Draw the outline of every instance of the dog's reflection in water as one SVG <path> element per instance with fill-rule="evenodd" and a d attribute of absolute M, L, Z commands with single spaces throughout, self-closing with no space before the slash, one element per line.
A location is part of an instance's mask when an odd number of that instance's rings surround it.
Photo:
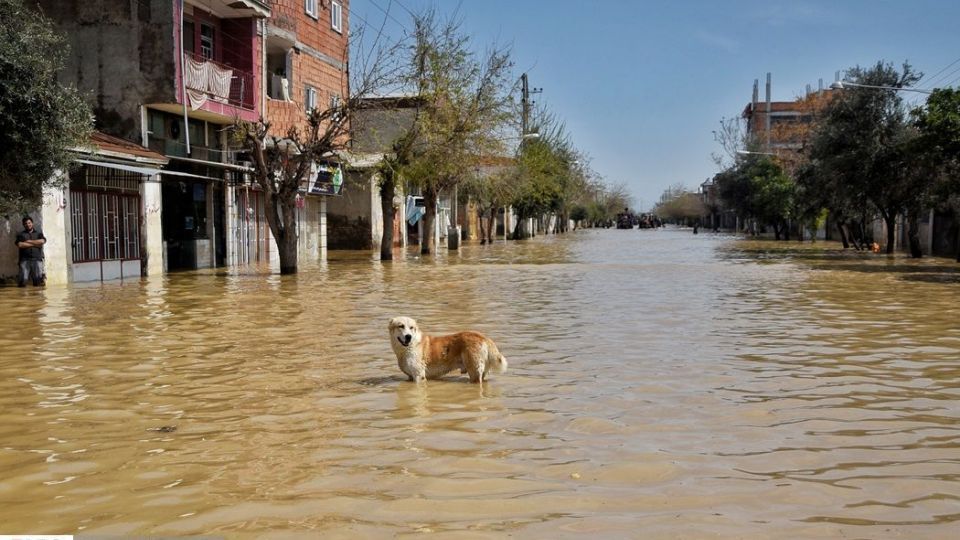
<path fill-rule="evenodd" d="M 396 400 L 395 415 L 399 418 L 409 417 L 428 418 L 447 413 L 456 413 L 471 412 L 482 413 L 494 410 L 501 412 L 504 408 L 500 398 L 503 392 L 494 385 L 488 384 L 481 385 L 471 384 L 465 379 L 451 376 L 430 384 L 420 384 L 401 381 L 396 382 Z"/>

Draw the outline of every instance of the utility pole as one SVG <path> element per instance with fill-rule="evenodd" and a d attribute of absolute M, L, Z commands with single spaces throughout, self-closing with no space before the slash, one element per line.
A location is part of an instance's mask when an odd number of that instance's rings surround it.
<path fill-rule="evenodd" d="M 765 149 L 768 153 L 770 151 L 772 118 L 771 120 L 771 74 L 769 71 L 766 75 L 766 90 L 765 94 L 766 100 L 765 129 L 765 134 L 766 138 L 765 145 Z"/>
<path fill-rule="evenodd" d="M 537 94 L 542 92 L 542 88 L 538 88 L 530 89 L 528 83 L 528 77 L 526 73 L 523 73 L 521 77 L 522 89 L 522 97 L 521 101 L 522 107 L 522 129 L 521 136 L 528 134 L 528 130 L 530 110 L 530 106 L 536 102 L 530 101 L 530 94 Z"/>

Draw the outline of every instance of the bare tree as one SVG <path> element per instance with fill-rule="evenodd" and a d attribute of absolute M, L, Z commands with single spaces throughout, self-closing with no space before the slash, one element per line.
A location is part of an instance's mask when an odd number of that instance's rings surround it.
<path fill-rule="evenodd" d="M 495 149 L 502 144 L 495 133 L 508 115 L 509 95 L 506 91 L 511 66 L 509 50 L 491 46 L 480 59 L 469 45 L 469 38 L 462 34 L 459 20 L 453 17 L 440 22 L 433 9 L 414 17 L 414 32 L 409 65 L 409 86 L 414 88 L 421 105 L 415 124 L 411 129 L 409 160 L 398 164 L 405 180 L 420 188 L 425 201 L 426 211 L 424 218 L 425 239 L 421 242 L 421 253 L 429 254 L 436 242 L 434 231 L 438 196 L 470 176 L 480 155 L 496 153 Z"/>
<path fill-rule="evenodd" d="M 721 152 L 712 153 L 711 157 L 718 167 L 722 169 L 730 168 L 737 162 L 741 152 L 754 147 L 747 132 L 747 127 L 743 118 L 738 116 L 729 118 L 720 118 L 720 129 L 713 131 L 715 141 L 721 145 Z"/>
<path fill-rule="evenodd" d="M 332 101 L 305 112 L 305 122 L 280 134 L 271 131 L 271 123 L 262 118 L 256 122 L 236 121 L 234 136 L 251 156 L 254 170 L 252 176 L 264 193 L 266 218 L 277 244 L 281 274 L 297 273 L 299 235 L 296 222 L 296 201 L 299 194 L 307 188 L 311 176 L 319 163 L 324 161 L 336 163 L 342 162 L 341 153 L 349 144 L 351 119 L 364 98 L 381 89 L 395 84 L 397 72 L 393 61 L 397 48 L 396 44 L 372 47 L 373 53 L 361 58 L 359 69 L 352 73 L 344 71 L 340 81 L 340 95 L 347 97 L 338 101 Z M 342 51 L 343 65 L 348 65 L 348 48 Z M 360 39 L 361 34 L 354 34 L 351 38 Z"/>

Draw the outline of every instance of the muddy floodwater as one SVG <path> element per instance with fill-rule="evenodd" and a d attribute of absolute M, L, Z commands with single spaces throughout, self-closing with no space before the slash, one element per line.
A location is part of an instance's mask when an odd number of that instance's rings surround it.
<path fill-rule="evenodd" d="M 956 538 L 960 519 L 960 265 L 948 260 L 922 260 L 840 252 L 837 245 L 758 242 L 685 230 L 593 230 L 523 242 L 464 246 L 461 252 L 422 259 L 412 252 L 384 265 L 364 253 L 332 253 L 324 264 L 303 264 L 298 276 L 279 276 L 261 268 L 180 273 L 133 282 L 0 291 L 0 534 L 215 535 L 230 538 L 388 538 L 429 532 L 440 538 Z M 479 387 L 457 376 L 420 385 L 404 380 L 390 347 L 386 321 L 397 314 L 415 317 L 429 334 L 474 328 L 494 338 L 510 362 L 510 370 Z"/>

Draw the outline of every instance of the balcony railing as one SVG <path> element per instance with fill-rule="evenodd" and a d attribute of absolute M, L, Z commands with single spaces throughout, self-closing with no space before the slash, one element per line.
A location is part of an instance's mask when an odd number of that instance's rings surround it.
<path fill-rule="evenodd" d="M 255 87 L 253 74 L 203 57 L 195 53 L 188 53 L 185 58 L 184 72 L 184 80 L 190 105 L 192 109 L 197 109 L 204 105 L 208 100 L 233 106 L 248 110 L 255 110 Z"/>

